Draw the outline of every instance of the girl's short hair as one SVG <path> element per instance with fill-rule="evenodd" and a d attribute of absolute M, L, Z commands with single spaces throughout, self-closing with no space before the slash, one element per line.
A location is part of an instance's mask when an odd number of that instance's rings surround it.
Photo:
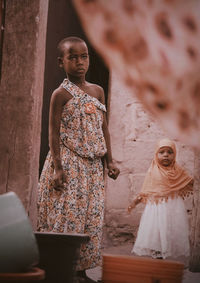
<path fill-rule="evenodd" d="M 71 42 L 69 43 L 78 42 L 82 42 L 86 44 L 86 42 L 82 39 L 78 37 L 72 36 L 68 37 L 67 37 L 63 39 L 58 43 L 57 48 L 58 53 L 58 57 L 63 57 L 64 53 L 64 51 L 63 47 L 66 42 Z"/>

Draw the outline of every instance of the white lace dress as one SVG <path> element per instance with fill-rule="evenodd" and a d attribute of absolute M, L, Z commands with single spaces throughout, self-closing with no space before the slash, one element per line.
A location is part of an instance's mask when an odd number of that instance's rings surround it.
<path fill-rule="evenodd" d="M 189 232 L 188 217 L 184 202 L 181 197 L 177 197 L 173 199 L 169 198 L 167 202 L 163 201 L 157 204 L 148 202 L 146 205 L 143 213 L 141 219 L 135 244 L 131 252 L 141 256 L 150 256 L 154 258 L 162 257 L 163 258 L 176 259 L 181 260 L 185 262 L 189 256 L 190 251 L 189 238 Z"/>

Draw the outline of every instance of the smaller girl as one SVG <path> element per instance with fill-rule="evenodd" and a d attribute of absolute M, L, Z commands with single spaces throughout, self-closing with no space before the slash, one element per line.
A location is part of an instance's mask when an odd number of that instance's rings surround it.
<path fill-rule="evenodd" d="M 154 158 L 147 172 L 141 191 L 133 201 L 128 208 L 129 213 L 138 203 L 142 202 L 146 204 L 140 223 L 136 240 L 132 250 L 136 254 L 140 256 L 150 256 L 154 258 L 166 258 L 179 259 L 183 257 L 188 257 L 190 252 L 188 218 L 183 199 L 192 193 L 193 179 L 187 174 L 185 170 L 176 163 L 176 150 L 175 143 L 168 139 L 163 139 L 158 142 Z"/>

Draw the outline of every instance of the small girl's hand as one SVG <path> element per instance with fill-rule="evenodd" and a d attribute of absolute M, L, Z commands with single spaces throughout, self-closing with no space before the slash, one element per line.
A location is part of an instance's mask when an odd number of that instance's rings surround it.
<path fill-rule="evenodd" d="M 127 211 L 128 209 L 128 213 L 130 213 L 132 210 L 133 209 L 138 205 L 136 204 L 139 204 L 142 200 L 141 196 L 137 196 L 130 205 L 129 204 Z"/>
<path fill-rule="evenodd" d="M 135 208 L 136 205 L 134 204 L 130 204 L 132 205 L 129 205 L 127 209 L 128 213 L 131 213 L 132 209 Z"/>

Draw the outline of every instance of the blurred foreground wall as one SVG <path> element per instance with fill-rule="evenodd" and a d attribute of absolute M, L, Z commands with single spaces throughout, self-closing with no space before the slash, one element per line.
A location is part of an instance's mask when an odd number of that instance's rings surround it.
<path fill-rule="evenodd" d="M 15 191 L 22 201 L 27 211 L 35 207 L 34 194 L 37 187 L 38 177 L 39 154 L 41 123 L 41 114 L 43 90 L 44 63 L 45 57 L 46 29 L 48 6 L 48 0 L 16 0 L 6 1 L 5 18 L 5 25 L 3 51 L 0 102 L 0 193 Z"/>

